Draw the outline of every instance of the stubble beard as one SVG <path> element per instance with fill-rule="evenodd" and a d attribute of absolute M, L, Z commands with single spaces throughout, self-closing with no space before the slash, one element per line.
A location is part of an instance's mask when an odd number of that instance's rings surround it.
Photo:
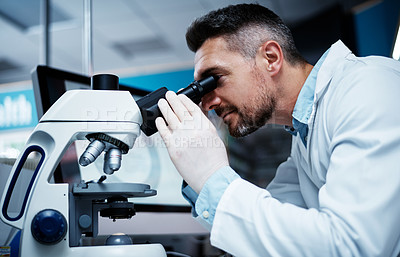
<path fill-rule="evenodd" d="M 232 111 L 237 114 L 238 118 L 236 123 L 229 119 L 227 123 L 230 135 L 234 137 L 243 137 L 248 135 L 254 132 L 267 123 L 271 119 L 273 114 L 275 110 L 276 102 L 274 97 L 269 91 L 266 87 L 265 81 L 255 69 L 254 73 L 258 86 L 258 91 L 255 97 L 248 104 L 244 106 L 238 107 L 232 105 L 226 106 L 220 110 L 216 109 L 217 114 L 222 113 L 227 110 Z"/>

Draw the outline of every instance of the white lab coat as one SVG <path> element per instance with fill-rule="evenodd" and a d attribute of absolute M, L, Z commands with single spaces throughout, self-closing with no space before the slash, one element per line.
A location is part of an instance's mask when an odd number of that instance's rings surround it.
<path fill-rule="evenodd" d="M 400 249 L 400 115 L 399 111 L 400 97 L 400 62 L 388 58 L 376 57 L 359 58 L 354 56 L 342 42 L 338 41 L 332 47 L 318 74 L 313 109 L 309 122 L 309 131 L 306 150 L 299 137 L 293 137 L 291 155 L 288 160 L 279 166 L 276 176 L 267 189 L 261 189 L 242 179 L 236 179 L 229 185 L 218 204 L 211 232 L 211 244 L 236 256 L 248 257 L 258 256 L 396 256 Z"/>

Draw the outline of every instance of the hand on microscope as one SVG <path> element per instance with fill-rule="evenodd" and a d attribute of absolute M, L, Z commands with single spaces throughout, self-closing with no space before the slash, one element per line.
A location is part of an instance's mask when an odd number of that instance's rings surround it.
<path fill-rule="evenodd" d="M 178 95 L 171 91 L 166 92 L 166 99 L 160 99 L 158 103 L 159 108 L 164 118 L 160 117 L 156 118 L 156 126 L 161 136 L 167 147 L 171 159 L 181 176 L 195 192 L 199 193 L 207 180 L 212 174 L 221 168 L 229 165 L 226 149 L 222 141 L 218 135 L 215 127 L 199 107 L 186 96 L 182 94 Z"/>

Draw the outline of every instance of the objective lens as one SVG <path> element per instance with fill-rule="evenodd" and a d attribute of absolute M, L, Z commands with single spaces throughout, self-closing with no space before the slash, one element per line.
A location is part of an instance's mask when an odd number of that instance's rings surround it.
<path fill-rule="evenodd" d="M 106 174 L 111 175 L 121 167 L 121 162 L 122 156 L 121 150 L 117 148 L 110 148 L 106 153 L 104 159 L 104 163 L 103 170 Z"/>
<path fill-rule="evenodd" d="M 79 160 L 79 164 L 83 166 L 86 166 L 95 161 L 97 157 L 101 154 L 105 147 L 105 144 L 102 142 L 98 140 L 93 140 L 88 146 L 84 152 L 81 156 Z"/>

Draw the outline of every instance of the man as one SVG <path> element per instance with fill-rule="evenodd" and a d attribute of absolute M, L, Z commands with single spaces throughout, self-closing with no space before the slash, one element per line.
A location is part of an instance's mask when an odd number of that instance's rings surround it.
<path fill-rule="evenodd" d="M 242 179 L 230 168 L 226 152 L 215 129 L 199 107 L 184 96 L 168 92 L 165 100 L 160 100 L 159 107 L 164 117 L 156 120 L 158 129 L 168 148 L 172 161 L 188 185 L 183 188 L 184 195 L 192 203 L 196 218 L 211 226 L 211 244 L 237 256 L 397 256 L 400 250 L 400 161 L 400 116 L 398 112 L 398 100 L 400 96 L 400 63 L 392 59 L 377 57 L 358 58 L 340 41 L 332 45 L 314 66 L 307 63 L 297 52 L 290 31 L 274 13 L 260 5 L 235 5 L 212 12 L 197 20 L 189 27 L 186 36 L 189 48 L 195 52 L 195 80 L 211 75 L 218 79 L 218 87 L 202 98 L 201 108 L 205 111 L 214 110 L 228 126 L 230 134 L 239 137 L 244 136 L 267 124 L 283 124 L 293 136 L 291 154 L 287 161 L 280 165 L 275 178 L 266 189 L 261 189 Z M 202 144 L 178 144 L 184 139 L 188 142 L 213 142 Z"/>

